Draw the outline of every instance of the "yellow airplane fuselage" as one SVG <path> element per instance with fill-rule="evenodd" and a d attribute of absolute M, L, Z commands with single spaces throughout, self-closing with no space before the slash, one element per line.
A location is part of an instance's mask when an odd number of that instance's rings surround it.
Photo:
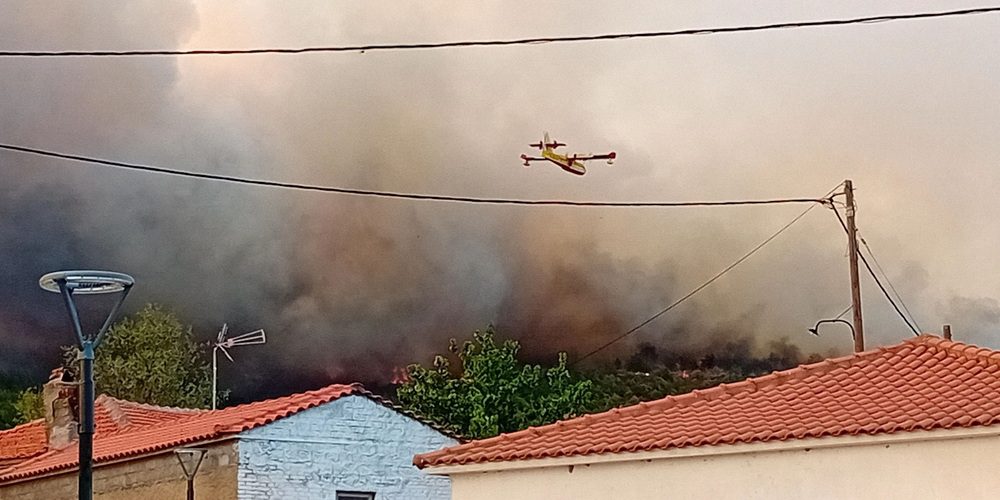
<path fill-rule="evenodd" d="M 542 156 L 546 159 L 556 164 L 566 171 L 578 175 L 583 175 L 586 173 L 586 169 L 581 162 L 570 159 L 568 156 L 557 153 L 550 148 L 547 148 L 542 151 Z"/>

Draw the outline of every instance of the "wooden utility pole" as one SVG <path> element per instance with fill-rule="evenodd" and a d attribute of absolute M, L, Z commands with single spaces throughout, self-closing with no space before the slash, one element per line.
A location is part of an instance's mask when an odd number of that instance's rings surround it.
<path fill-rule="evenodd" d="M 858 265 L 858 247 L 855 217 L 856 212 L 852 181 L 848 179 L 844 183 L 844 191 L 846 198 L 846 221 L 848 236 L 852 305 L 854 332 L 854 352 L 860 352 L 865 350 L 861 295 Z"/>

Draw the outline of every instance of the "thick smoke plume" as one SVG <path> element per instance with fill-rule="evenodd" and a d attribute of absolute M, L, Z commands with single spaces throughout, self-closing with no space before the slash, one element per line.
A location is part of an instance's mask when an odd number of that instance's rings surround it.
<path fill-rule="evenodd" d="M 618 43 L 282 57 L 0 60 L 0 141 L 93 156 L 249 177 L 396 191 L 526 198 L 670 200 L 819 196 L 848 176 L 859 186 L 860 227 L 919 321 L 930 331 L 951 320 L 959 337 L 996 347 L 996 279 L 1000 263 L 991 258 L 1000 236 L 989 216 L 999 208 L 989 188 L 999 182 L 1000 147 L 992 135 L 999 125 L 997 18 Z M 40 274 L 62 268 L 107 268 L 132 273 L 138 281 L 130 307 L 154 300 L 174 309 L 207 340 L 224 321 L 239 329 L 266 328 L 270 344 L 238 352 L 238 366 L 224 366 L 223 376 L 244 399 L 341 380 L 385 381 L 394 367 L 421 360 L 489 322 L 522 341 L 528 358 L 545 361 L 561 350 L 578 356 L 618 335 L 715 274 L 805 208 L 630 210 L 505 208 L 380 200 L 284 191 L 127 172 L 4 152 L 0 156 L 0 371 L 44 376 L 70 338 L 59 299 L 36 288 Z M 709 26 L 866 14 L 874 5 L 813 2 L 790 11 L 777 4 L 747 10 L 740 2 L 686 6 L 649 1 L 622 10 L 604 2 L 577 2 L 563 16 L 536 15 L 552 9 L 534 2 L 475 2 L 297 3 L 293 10 L 273 3 L 93 2 L 83 5 L 26 1 L 0 5 L 0 45 L 5 49 L 100 49 L 286 46 L 480 38 Z M 711 288 L 596 359 L 628 355 L 642 341 L 664 352 L 707 352 L 734 344 L 760 350 L 787 336 L 805 352 L 846 352 L 850 340 L 834 328 L 818 340 L 804 333 L 818 319 L 836 315 L 849 303 L 844 238 L 831 214 L 820 208 Z M 541 166 L 521 170 L 516 159 L 545 129 L 580 152 L 616 149 L 621 160 L 613 167 L 595 164 L 583 179 Z M 870 345 L 896 343 L 908 334 L 874 287 L 864 286 Z M 916 9 L 911 2 L 878 5 L 880 12 Z"/>

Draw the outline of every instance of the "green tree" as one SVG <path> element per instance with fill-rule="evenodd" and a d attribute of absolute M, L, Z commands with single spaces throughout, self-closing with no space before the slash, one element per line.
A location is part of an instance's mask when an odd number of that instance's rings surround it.
<path fill-rule="evenodd" d="M 18 383 L 19 378 L 12 379 L 0 378 L 0 430 L 5 429 L 40 418 L 44 415 L 40 388 L 24 387 L 28 384 Z"/>
<path fill-rule="evenodd" d="M 138 312 L 119 321 L 110 328 L 97 350 L 95 364 L 95 380 L 97 392 L 132 401 L 157 405 L 188 407 L 208 407 L 211 402 L 211 373 L 206 354 L 206 345 L 195 342 L 191 327 L 183 325 L 176 315 L 156 304 L 148 304 Z M 75 347 L 66 351 L 67 366 L 75 369 L 77 353 Z"/>
<path fill-rule="evenodd" d="M 20 421 L 15 405 L 23 388 L 11 380 L 4 378 L 0 378 L 0 429 L 6 429 L 17 425 Z"/>
<path fill-rule="evenodd" d="M 464 436 L 472 438 L 482 438 L 544 424 L 579 414 L 589 406 L 591 397 L 591 381 L 573 378 L 567 367 L 565 353 L 560 353 L 556 365 L 549 368 L 521 363 L 516 357 L 521 345 L 513 340 L 495 341 L 495 329 L 491 326 L 484 331 L 476 331 L 472 339 L 459 346 L 455 339 L 450 340 L 449 351 L 462 365 L 454 370 L 448 356 L 436 355 L 432 368 L 414 364 L 407 367 L 407 379 L 397 387 L 397 397 L 404 407 L 438 422 Z"/>
<path fill-rule="evenodd" d="M 18 399 L 13 404 L 17 414 L 18 423 L 24 423 L 45 417 L 44 407 L 41 388 L 27 388 L 20 392 Z"/>

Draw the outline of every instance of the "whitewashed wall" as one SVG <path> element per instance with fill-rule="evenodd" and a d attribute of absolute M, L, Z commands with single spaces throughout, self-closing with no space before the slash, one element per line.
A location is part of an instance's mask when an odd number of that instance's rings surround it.
<path fill-rule="evenodd" d="M 892 436 L 925 439 L 951 435 L 959 438 L 902 441 L 854 440 L 850 438 L 829 438 L 797 441 L 798 446 L 814 443 L 818 447 L 728 454 L 707 454 L 645 460 L 568 465 L 493 472 L 452 473 L 454 500 L 550 500 L 665 499 L 973 499 L 1000 498 L 1000 476 L 997 472 L 997 461 L 1000 456 L 1000 439 L 995 431 L 970 437 L 949 431 L 919 431 L 899 433 Z M 851 446 L 823 447 L 839 440 Z M 727 445 L 720 445 L 712 451 L 725 451 Z"/>
<path fill-rule="evenodd" d="M 412 458 L 416 454 L 454 445 L 456 441 L 417 421 L 361 396 L 349 396 L 241 434 L 239 445 L 238 486 L 239 500 L 287 499 L 335 499 L 337 490 L 366 491 L 376 492 L 378 500 L 447 500 L 451 498 L 450 481 L 445 477 L 427 475 L 412 465 Z"/>

